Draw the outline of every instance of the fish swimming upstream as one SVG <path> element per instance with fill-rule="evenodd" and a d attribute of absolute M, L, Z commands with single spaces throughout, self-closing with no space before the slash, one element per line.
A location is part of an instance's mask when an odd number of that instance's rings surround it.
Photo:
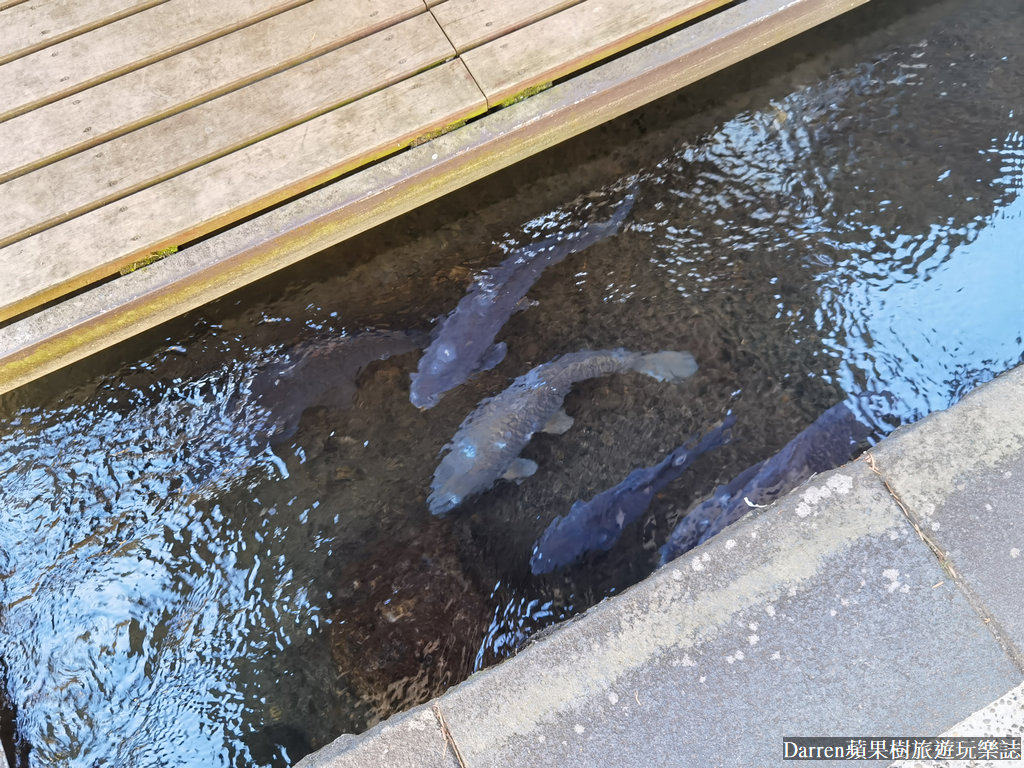
<path fill-rule="evenodd" d="M 471 495 L 485 491 L 499 478 L 516 479 L 532 475 L 537 470 L 537 464 L 518 455 L 538 430 L 563 434 L 573 422 L 561 409 L 564 399 L 575 382 L 625 371 L 637 371 L 661 381 L 678 381 L 691 375 L 698 369 L 695 360 L 689 352 L 664 351 L 651 354 L 641 354 L 621 349 L 593 351 L 585 350 L 561 355 L 519 377 L 505 391 L 483 401 L 463 422 L 450 442 L 442 450 L 445 454 L 435 472 L 428 501 L 429 510 L 436 515 L 445 514 Z"/>
<path fill-rule="evenodd" d="M 580 251 L 618 231 L 635 202 L 636 194 L 632 188 L 607 220 L 587 223 L 575 232 L 556 235 L 518 249 L 493 269 L 486 270 L 477 278 L 461 301 L 435 328 L 432 342 L 420 359 L 417 371 L 411 375 L 410 401 L 419 408 L 430 408 L 437 404 L 443 395 L 479 372 L 491 369 L 504 359 L 507 350 L 504 342 L 494 343 L 495 337 L 522 302 L 527 293 L 546 268 L 562 261 L 567 255 Z"/>
<path fill-rule="evenodd" d="M 714 535 L 743 516 L 752 508 L 767 505 L 814 475 L 834 468 L 850 460 L 857 448 L 871 432 L 843 402 L 828 409 L 775 455 L 746 469 L 726 485 L 718 487 L 708 498 L 693 509 L 681 520 L 661 550 L 661 560 L 663 564 L 706 541 Z"/>
<path fill-rule="evenodd" d="M 272 362 L 256 371 L 249 385 L 249 402 L 268 415 L 265 431 L 273 444 L 291 437 L 297 430 L 302 415 L 306 409 L 319 405 L 328 405 L 341 409 L 350 407 L 357 390 L 357 379 L 361 371 L 373 361 L 382 360 L 422 348 L 427 340 L 423 332 L 379 330 L 374 329 L 351 335 L 306 341 L 289 350 L 285 359 Z"/>
<path fill-rule="evenodd" d="M 657 465 L 633 470 L 623 482 L 598 494 L 588 501 L 575 501 L 566 516 L 555 517 L 535 546 L 531 560 L 531 570 L 536 575 L 547 573 L 572 563 L 588 552 L 609 550 L 619 538 L 625 527 L 642 516 L 649 506 L 654 496 L 680 475 L 702 454 L 724 444 L 728 439 L 728 431 L 735 422 L 735 416 L 730 414 L 695 445 L 689 442 L 673 450 Z"/>

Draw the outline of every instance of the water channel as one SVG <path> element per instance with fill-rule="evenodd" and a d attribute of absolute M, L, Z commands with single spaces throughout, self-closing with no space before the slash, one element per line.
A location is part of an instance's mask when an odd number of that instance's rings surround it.
<path fill-rule="evenodd" d="M 915 2 L 867 7 L 73 368 L 0 398 L 0 652 L 19 733 L 31 746 L 31 766 L 278 766 L 455 684 L 474 670 L 508 657 L 534 634 L 641 580 L 659 564 L 659 549 L 687 510 L 720 484 L 778 451 L 831 406 L 845 401 L 870 433 L 865 445 L 940 408 L 1023 360 L 1024 349 L 1024 6 L 1002 0 Z M 430 514 L 427 501 L 440 453 L 474 407 L 535 366 L 568 352 L 612 349 L 689 351 L 700 368 L 691 377 L 668 383 L 631 371 L 579 381 L 564 400 L 573 425 L 562 434 L 536 434 L 523 451 L 537 471 L 518 483 L 501 479 L 441 517 Z M 617 230 L 545 269 L 497 337 L 508 346 L 504 359 L 421 411 L 410 403 L 410 381 L 430 332 L 483 273 L 523 247 L 608 217 L 630 195 L 635 198 Z M 719 423 L 733 413 L 732 441 L 707 452 L 662 491 L 611 548 L 538 576 L 530 570 L 533 547 L 553 519 Z"/>

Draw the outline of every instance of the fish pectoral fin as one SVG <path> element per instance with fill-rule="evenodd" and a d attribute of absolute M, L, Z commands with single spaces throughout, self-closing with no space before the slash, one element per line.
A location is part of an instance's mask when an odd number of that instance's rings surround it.
<path fill-rule="evenodd" d="M 498 342 L 491 346 L 485 353 L 476 369 L 477 372 L 489 370 L 495 367 L 506 357 L 507 347 L 504 342 Z"/>
<path fill-rule="evenodd" d="M 515 304 L 514 312 L 521 312 L 526 310 L 529 308 L 540 305 L 538 301 L 530 299 L 524 296 Z"/>
<path fill-rule="evenodd" d="M 536 473 L 538 466 L 536 462 L 529 459 L 521 458 L 516 458 L 509 466 L 503 475 L 503 479 L 519 481 Z"/>
<path fill-rule="evenodd" d="M 561 435 L 570 429 L 575 420 L 567 414 L 564 409 L 559 409 L 543 426 L 539 431 L 551 434 Z"/>
<path fill-rule="evenodd" d="M 670 351 L 670 350 L 639 356 L 632 366 L 634 370 L 652 377 L 659 381 L 678 381 L 692 375 L 698 370 L 698 366 L 692 355 L 688 352 Z"/>

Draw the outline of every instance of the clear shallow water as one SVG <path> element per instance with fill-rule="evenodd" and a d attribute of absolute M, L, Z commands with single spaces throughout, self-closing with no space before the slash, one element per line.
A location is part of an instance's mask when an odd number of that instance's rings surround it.
<path fill-rule="evenodd" d="M 955 400 L 1020 361 L 1024 352 L 1024 135 L 1021 131 L 1024 9 L 994 2 L 914 4 L 915 13 L 878 21 L 879 8 L 858 15 L 626 118 L 148 336 L 0 401 L 0 655 L 35 765 L 278 765 L 510 654 L 536 631 L 632 584 L 655 568 L 658 547 L 688 508 L 713 487 L 776 451 L 836 401 L 855 402 L 877 438 Z M 520 485 L 502 482 L 441 520 L 428 515 L 425 499 L 440 450 L 475 405 L 533 366 L 569 350 L 616 347 L 691 350 L 702 368 L 688 381 L 670 385 L 627 373 L 579 383 L 565 402 L 575 426 L 562 436 L 538 435 L 524 451 L 540 470 Z M 407 401 L 416 351 L 359 366 L 349 341 L 367 329 L 424 331 L 459 301 L 473 275 L 524 243 L 578 227 L 616 204 L 632 180 L 638 199 L 621 232 L 547 270 L 499 336 L 510 348 L 505 360 L 421 413 Z M 707 455 L 667 489 L 611 551 L 540 579 L 529 574 L 531 547 L 550 520 L 716 423 L 731 408 L 738 418 L 733 443 Z M 296 356 L 297 344 L 323 349 L 332 392 L 299 378 L 257 403 L 251 395 L 271 367 Z M 279 415 L 301 414 L 295 435 L 268 445 L 268 424 Z"/>

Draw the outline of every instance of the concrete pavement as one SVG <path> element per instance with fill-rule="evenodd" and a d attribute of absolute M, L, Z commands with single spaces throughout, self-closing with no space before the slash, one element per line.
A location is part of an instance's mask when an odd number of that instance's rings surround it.
<path fill-rule="evenodd" d="M 346 736 L 298 763 L 301 768 L 470 766 L 766 766 L 782 764 L 782 736 L 1021 735 L 1024 731 L 1024 517 L 1024 365 L 975 390 L 956 405 L 897 432 L 855 462 L 816 477 L 770 507 L 759 510 L 625 592 L 602 603 L 500 665 L 477 674 L 431 703 L 393 718 L 360 736 Z"/>

